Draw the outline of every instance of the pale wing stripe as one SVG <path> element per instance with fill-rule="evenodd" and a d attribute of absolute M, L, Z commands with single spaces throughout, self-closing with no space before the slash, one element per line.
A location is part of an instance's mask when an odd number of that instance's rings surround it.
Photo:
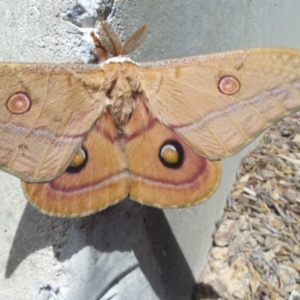
<path fill-rule="evenodd" d="M 130 175 L 131 179 L 137 181 L 138 183 L 142 182 L 153 186 L 157 188 L 157 189 L 161 187 L 180 190 L 183 188 L 187 188 L 191 187 L 195 185 L 199 179 L 199 177 L 195 177 L 195 179 L 189 182 L 183 183 L 185 184 L 171 183 L 165 183 L 158 181 L 152 180 L 139 175 L 133 174 L 131 173 Z"/>
<path fill-rule="evenodd" d="M 117 182 L 122 179 L 125 179 L 129 177 L 129 174 L 127 169 L 121 171 L 115 175 L 109 177 L 109 178 L 102 180 L 100 181 L 102 182 L 94 183 L 91 185 L 85 186 L 79 189 L 67 190 L 62 190 L 56 189 L 54 190 L 58 192 L 62 192 L 65 194 L 72 194 L 72 193 L 76 194 L 81 193 L 85 193 L 88 191 L 93 190 L 104 187 L 104 186 L 109 184 L 112 183 Z M 50 185 L 52 184 L 50 183 L 49 183 Z"/>
<path fill-rule="evenodd" d="M 278 88 L 275 88 L 272 92 L 268 94 L 267 92 L 264 93 L 266 97 L 264 98 L 270 98 L 275 104 L 282 112 L 283 115 L 286 111 L 286 109 L 282 104 L 273 94 L 279 95 L 283 93 L 282 89 Z M 262 121 L 266 124 L 270 123 L 269 122 L 259 109 L 252 105 L 256 102 L 261 102 L 259 101 L 253 101 L 251 102 L 247 100 L 244 100 L 240 102 L 242 107 L 242 103 L 243 104 L 253 111 L 257 116 L 261 118 Z M 246 136 L 248 140 L 252 138 L 248 135 Z"/>
<path fill-rule="evenodd" d="M 22 135 L 25 135 L 29 133 L 32 135 L 42 138 L 49 139 L 58 145 L 63 145 L 71 143 L 74 141 L 77 143 L 83 138 L 86 133 L 85 131 L 84 133 L 74 136 L 70 136 L 56 135 L 51 132 L 51 131 L 44 129 L 39 128 L 31 130 L 23 126 L 12 124 L 8 125 L 0 122 L 0 128 L 4 128 L 3 127 L 7 130 L 12 132 L 12 134 L 18 133 Z"/>
<path fill-rule="evenodd" d="M 223 115 L 232 122 L 235 126 L 246 139 L 249 139 L 249 136 L 241 127 L 225 109 L 219 107 L 219 109 L 217 111 L 223 112 Z M 211 128 L 210 131 L 211 132 L 213 136 L 217 136 L 217 134 L 213 133 L 213 131 Z M 228 151 L 228 147 L 225 147 L 224 145 L 223 149 L 224 151 Z M 217 140 L 217 141 L 220 145 L 223 144 L 220 140 Z M 209 128 L 209 124 L 206 124 L 205 128 Z M 243 103 L 241 103 L 241 106 L 243 106 Z M 218 105 L 218 103 L 215 104 Z"/>
<path fill-rule="evenodd" d="M 215 133 L 213 129 L 212 130 L 208 123 L 207 124 L 206 122 L 205 127 L 211 134 L 222 149 L 227 152 L 228 150 L 225 144 L 219 139 L 218 134 Z M 186 84 L 185 87 L 189 87 L 191 90 L 195 90 L 197 93 L 197 89 L 195 89 L 194 85 L 190 84 Z M 189 104 L 192 106 L 193 110 L 197 111 L 198 108 L 193 105 L 195 104 L 191 103 Z M 186 97 L 185 95 L 184 99 L 188 99 L 187 95 Z M 178 128 L 176 127 L 174 128 L 176 129 Z M 184 92 L 182 91 L 181 91 L 182 93 Z M 171 127 L 173 128 L 175 127 Z M 206 153 L 205 151 L 204 153 Z"/>
<path fill-rule="evenodd" d="M 222 142 L 218 136 L 219 135 L 215 133 L 211 128 L 208 123 L 207 121 L 205 124 L 204 122 L 202 127 L 206 128 L 211 134 L 214 138 L 215 140 L 225 152 L 228 152 L 228 147 Z M 178 130 L 176 127 L 175 132 L 181 132 L 181 130 Z M 203 152 L 208 155 L 207 151 Z"/>
<path fill-rule="evenodd" d="M 49 144 L 54 144 L 59 146 L 72 145 L 78 145 L 82 140 L 85 134 L 86 133 L 83 134 L 71 137 L 58 136 L 53 134 L 53 133 L 45 129 L 39 129 L 39 128 L 31 131 L 30 135 L 35 136 L 39 139 L 40 137 L 41 139 L 50 141 Z M 2 127 L 6 127 L 6 131 L 12 132 L 10 133 L 14 135 L 17 133 L 17 134 L 22 136 L 24 135 L 28 135 L 29 129 L 22 126 L 11 124 L 10 123 L 8 127 L 6 124 L 0 123 L 0 128 Z M 15 150 L 10 148 L 6 149 L 6 144 L 1 145 L 3 146 L 0 145 L 0 149 L 4 150 L 6 152 Z M 24 153 L 21 157 L 23 157 L 23 160 L 22 158 L 24 164 L 29 161 L 30 161 L 32 157 L 26 157 Z M 14 158 L 15 160 L 15 155 Z"/>
<path fill-rule="evenodd" d="M 183 132 L 187 131 L 200 129 L 206 125 L 206 123 L 215 118 L 222 116 L 226 113 L 229 113 L 234 111 L 238 109 L 246 103 L 250 105 L 256 103 L 263 101 L 270 96 L 266 94 L 260 94 L 262 95 L 257 95 L 251 98 L 240 103 L 238 102 L 233 104 L 226 107 L 222 110 L 216 110 L 207 114 L 201 118 L 202 119 L 198 121 L 191 124 L 177 126 L 173 126 L 171 127 L 177 130 L 175 131 Z M 285 92 L 288 90 L 284 88 L 280 88 L 281 92 Z M 276 89 L 279 93 L 279 88 L 276 88 Z M 273 89 L 269 91 L 271 91 L 276 90 L 274 89 Z M 299 107 L 300 105 L 300 100 L 299 102 Z M 286 108 L 285 111 L 287 111 Z"/>
<path fill-rule="evenodd" d="M 300 97 L 299 96 L 300 90 L 300 82 L 295 82 L 291 84 L 290 83 L 291 88 L 287 88 L 287 90 L 291 92 L 295 97 L 296 98 Z M 299 99 L 299 103 L 300 105 L 300 101 Z M 287 109 L 284 110 L 287 111 Z"/>
<path fill-rule="evenodd" d="M 271 91 L 268 95 L 270 98 L 274 103 L 283 113 L 284 114 L 287 110 L 283 104 L 276 98 L 279 96 L 285 95 L 289 95 L 289 93 L 290 89 L 287 87 L 282 86 L 282 87 L 275 88 L 275 89 Z"/>

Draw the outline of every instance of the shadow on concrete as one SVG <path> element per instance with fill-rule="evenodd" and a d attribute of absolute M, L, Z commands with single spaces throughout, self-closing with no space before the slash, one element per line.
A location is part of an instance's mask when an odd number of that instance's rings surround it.
<path fill-rule="evenodd" d="M 19 265 L 28 255 L 46 247 L 52 246 L 56 258 L 62 262 L 69 259 L 85 247 L 90 245 L 101 253 L 110 253 L 115 251 L 124 252 L 133 251 L 138 262 L 138 266 L 141 270 L 159 299 L 189 299 L 185 296 L 190 293 L 192 299 L 192 291 L 195 285 L 194 279 L 190 269 L 166 219 L 163 210 L 142 205 L 126 199 L 119 204 L 96 214 L 87 217 L 71 219 L 60 218 L 45 216 L 29 205 L 25 209 L 21 219 L 12 245 L 6 270 L 6 278 L 9 278 Z"/>

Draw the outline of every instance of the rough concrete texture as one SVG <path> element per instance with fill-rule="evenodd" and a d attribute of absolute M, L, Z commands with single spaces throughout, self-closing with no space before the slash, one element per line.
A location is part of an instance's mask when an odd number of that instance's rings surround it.
<path fill-rule="evenodd" d="M 19 180 L 5 173 L 0 173 L 1 222 L 0 241 L 0 300 L 17 299 L 77 300 L 94 299 L 152 299 L 191 299 L 193 286 L 201 271 L 211 244 L 211 235 L 216 221 L 220 218 L 225 201 L 235 177 L 236 170 L 242 156 L 255 146 L 253 144 L 237 156 L 224 160 L 222 181 L 216 194 L 202 205 L 190 208 L 161 210 L 140 205 L 129 200 L 92 216 L 78 219 L 62 219 L 45 216 L 27 204 L 20 187 Z M 97 10 L 110 22 L 123 39 L 146 21 L 149 26 L 149 37 L 131 57 L 138 61 L 149 61 L 258 46 L 285 46 L 300 48 L 300 27 L 297 23 L 300 6 L 300 1 L 275 1 L 245 0 L 209 1 L 203 0 L 185 1 L 181 0 L 151 1 L 101 1 L 83 0 L 78 2 L 74 0 L 58 1 L 43 0 L 11 1 L 0 0 L 0 46 L 0 59 L 7 61 L 48 62 L 92 62 L 94 58 L 88 33 L 95 25 Z"/>

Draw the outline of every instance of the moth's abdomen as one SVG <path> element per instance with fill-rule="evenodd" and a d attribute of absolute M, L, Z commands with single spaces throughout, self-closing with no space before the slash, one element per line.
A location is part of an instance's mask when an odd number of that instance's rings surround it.
<path fill-rule="evenodd" d="M 136 65 L 130 62 L 126 62 L 124 63 L 112 63 L 105 66 L 105 68 L 113 68 L 114 72 L 118 71 L 115 81 L 112 81 L 110 87 L 107 91 L 107 96 L 110 100 L 111 104 L 111 110 L 115 125 L 119 130 L 123 126 L 127 124 L 129 120 L 135 105 L 136 94 L 137 95 L 141 93 L 140 86 L 140 77 L 138 69 Z M 109 73 L 107 78 L 110 78 Z M 115 69 L 117 66 L 117 70 Z"/>
<path fill-rule="evenodd" d="M 134 110 L 135 101 L 133 97 L 132 92 L 129 90 L 120 93 L 116 92 L 120 95 L 118 96 L 113 96 L 112 99 L 112 106 L 111 110 L 114 121 L 115 124 L 118 129 L 127 124 L 130 118 L 133 108 Z"/>

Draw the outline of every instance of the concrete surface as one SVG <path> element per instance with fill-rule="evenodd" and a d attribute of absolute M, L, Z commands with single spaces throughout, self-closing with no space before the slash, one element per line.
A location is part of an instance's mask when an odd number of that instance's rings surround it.
<path fill-rule="evenodd" d="M 223 161 L 223 177 L 219 188 L 213 197 L 202 205 L 190 208 L 161 210 L 140 205 L 129 200 L 92 216 L 78 219 L 64 219 L 48 217 L 37 211 L 28 204 L 21 190 L 19 180 L 3 172 L 0 173 L 0 197 L 1 201 L 0 220 L 0 300 L 37 299 L 49 300 L 150 299 L 191 299 L 192 290 L 205 262 L 211 243 L 211 234 L 221 214 L 235 176 L 241 157 L 254 148 L 254 144 L 238 155 Z M 137 61 L 149 61 L 259 46 L 284 46 L 300 48 L 300 28 L 298 18 L 300 10 L 300 2 L 296 0 L 284 1 L 235 0 L 219 1 L 196 0 L 192 1 L 172 0 L 112 1 L 73 0 L 59 1 L 42 0 L 0 1 L 0 59 L 7 61 L 46 62 L 92 62 L 94 58 L 88 33 L 94 26 L 98 10 L 114 27 L 120 35 L 124 39 L 146 21 L 149 27 L 149 37 L 131 57 Z"/>

